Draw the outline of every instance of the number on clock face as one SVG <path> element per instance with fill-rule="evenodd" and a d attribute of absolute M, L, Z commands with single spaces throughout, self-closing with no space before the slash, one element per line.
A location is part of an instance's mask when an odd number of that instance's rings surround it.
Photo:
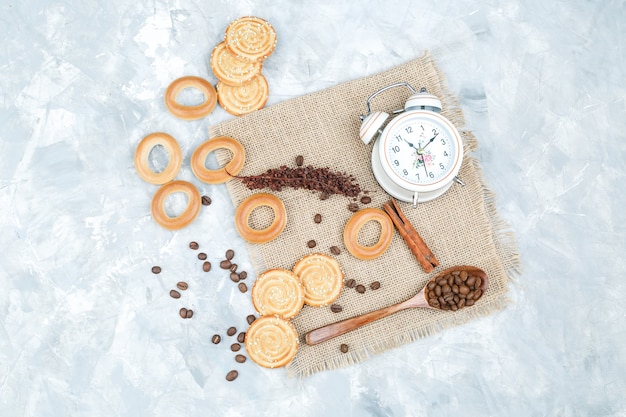
<path fill-rule="evenodd" d="M 390 126 L 392 129 L 386 137 L 386 141 L 383 145 L 385 158 L 394 173 L 406 181 L 416 184 L 430 184 L 436 182 L 447 174 L 453 166 L 456 156 L 455 143 L 448 129 L 436 121 L 418 118 L 406 118 L 408 119 Z"/>

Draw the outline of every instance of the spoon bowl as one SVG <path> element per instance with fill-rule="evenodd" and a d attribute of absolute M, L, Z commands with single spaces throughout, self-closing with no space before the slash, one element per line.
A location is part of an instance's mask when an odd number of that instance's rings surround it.
<path fill-rule="evenodd" d="M 421 291 L 411 298 L 403 302 L 322 327 L 308 332 L 305 337 L 306 343 L 310 345 L 318 344 L 343 334 L 407 308 L 428 308 L 442 311 L 446 308 L 430 305 L 428 299 L 435 300 L 441 306 L 444 299 L 444 289 L 447 298 L 448 294 L 457 294 L 452 289 L 454 283 L 450 283 L 450 276 L 453 280 L 458 276 L 463 285 L 473 278 L 473 284 L 480 278 L 480 285 L 469 293 L 463 294 L 465 297 L 478 294 L 475 298 L 470 298 L 473 302 L 479 299 L 488 287 L 489 282 L 487 273 L 478 267 L 462 265 L 449 268 L 440 272 L 431 278 Z M 437 287 L 441 288 L 437 291 L 442 295 L 434 294 Z M 434 295 L 428 298 L 427 295 Z M 446 285 L 451 289 L 445 288 Z"/>

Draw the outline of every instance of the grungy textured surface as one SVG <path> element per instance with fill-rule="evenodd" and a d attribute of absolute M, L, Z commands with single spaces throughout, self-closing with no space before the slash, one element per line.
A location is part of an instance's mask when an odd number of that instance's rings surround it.
<path fill-rule="evenodd" d="M 618 0 L 599 2 L 492 1 L 382 2 L 310 2 L 299 6 L 287 1 L 155 1 L 135 4 L 121 1 L 25 1 L 0 4 L 0 211 L 0 415 L 5 416 L 205 416 L 291 415 L 404 416 L 413 415 L 626 416 L 626 259 L 626 198 L 623 191 L 626 156 L 626 2 Z M 271 87 L 268 105 L 384 70 L 431 51 L 460 102 L 468 125 L 480 142 L 475 154 L 496 197 L 499 211 L 517 237 L 523 269 L 510 291 L 511 304 L 501 312 L 385 353 L 358 365 L 301 379 L 288 379 L 284 370 L 263 370 L 252 363 L 236 364 L 226 329 L 231 325 L 243 330 L 252 305 L 222 273 L 217 264 L 230 247 L 241 270 L 250 269 L 250 259 L 233 225 L 233 208 L 224 186 L 209 186 L 196 182 L 188 164 L 192 150 L 207 138 L 208 126 L 232 117 L 219 109 L 201 121 L 185 122 L 168 115 L 161 98 L 169 82 L 183 75 L 198 75 L 216 82 L 208 67 L 209 56 L 230 21 L 248 14 L 269 20 L 278 31 L 278 47 L 262 69 Z M 163 230 L 152 221 L 148 204 L 156 188 L 136 176 L 131 157 L 140 138 L 154 131 L 167 131 L 179 140 L 185 157 L 179 178 L 191 180 L 214 201 L 193 225 L 176 233 Z M 215 267 L 205 274 L 187 243 L 197 240 Z M 168 292 L 181 278 L 191 284 L 178 301 L 169 297 Z M 177 310 L 184 306 L 195 310 L 192 320 L 181 320 Z M 230 369 L 239 369 L 239 378 L 229 384 L 224 377 Z M 218 346 L 210 342 L 216 332 L 224 339 Z M 163 267 L 160 275 L 150 273 L 153 264 Z M 199 98 L 190 93 L 180 99 L 192 102 Z M 174 198 L 173 211 L 183 203 Z"/>

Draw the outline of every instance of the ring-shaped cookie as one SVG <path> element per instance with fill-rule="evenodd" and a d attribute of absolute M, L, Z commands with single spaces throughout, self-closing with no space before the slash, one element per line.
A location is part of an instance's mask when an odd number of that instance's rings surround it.
<path fill-rule="evenodd" d="M 209 139 L 197 147 L 193 153 L 190 160 L 192 171 L 199 180 L 209 184 L 218 184 L 226 182 L 231 179 L 233 175 L 237 175 L 241 170 L 245 162 L 245 150 L 241 143 L 230 137 L 220 136 Z M 208 154 L 217 149 L 228 149 L 232 154 L 232 158 L 224 167 L 213 170 L 206 168 L 205 162 Z"/>
<path fill-rule="evenodd" d="M 154 184 L 163 184 L 174 179 L 180 170 L 182 163 L 182 154 L 181 149 L 178 143 L 171 135 L 161 132 L 157 132 L 144 137 L 137 146 L 134 157 L 134 164 L 137 172 L 140 177 L 147 182 Z M 169 156 L 168 164 L 164 170 L 160 172 L 155 172 L 151 169 L 149 161 L 149 156 L 152 149 L 159 145 L 164 147 Z"/>
<path fill-rule="evenodd" d="M 270 315 L 276 315 L 284 319 L 289 319 L 296 316 L 300 311 L 304 304 L 304 290 L 297 275 L 293 272 L 289 270 L 281 268 L 275 268 L 266 271 L 258 276 L 252 288 L 251 296 L 254 307 L 259 314 L 263 316 Z"/>
<path fill-rule="evenodd" d="M 344 275 L 338 262 L 333 258 L 327 255 L 318 253 L 313 253 L 302 258 L 294 265 L 293 271 L 298 277 L 304 289 L 304 303 L 310 306 L 316 307 L 329 305 L 339 297 L 344 284 Z"/>
<path fill-rule="evenodd" d="M 235 225 L 240 235 L 247 241 L 251 243 L 266 243 L 276 238 L 284 229 L 286 225 L 287 219 L 286 211 L 283 202 L 277 197 L 268 193 L 258 193 L 252 195 L 244 200 L 237 208 L 235 214 Z M 274 214 L 273 222 L 267 228 L 258 230 L 250 227 L 249 222 L 249 218 L 252 211 L 261 206 L 268 206 L 273 210 Z"/>
<path fill-rule="evenodd" d="M 216 105 L 217 101 L 217 94 L 215 89 L 209 82 L 202 78 L 194 76 L 184 76 L 173 81 L 166 90 L 165 95 L 165 104 L 170 113 L 179 118 L 186 120 L 196 120 L 206 116 L 212 112 Z M 182 90 L 189 87 L 197 89 L 204 94 L 204 100 L 201 104 L 188 106 L 177 103 L 177 97 Z"/>
<path fill-rule="evenodd" d="M 245 346 L 249 357 L 256 363 L 261 366 L 268 368 L 277 368 L 287 365 L 296 355 L 299 345 L 298 335 L 293 324 L 289 321 L 280 318 L 276 316 L 262 316 L 254 321 L 250 326 L 246 332 L 245 339 Z"/>
<path fill-rule="evenodd" d="M 199 192 L 195 186 L 189 182 L 177 180 L 178 181 L 172 181 L 161 186 L 157 191 L 153 197 L 151 205 L 151 211 L 153 219 L 161 226 L 170 230 L 178 230 L 188 225 L 196 218 L 199 213 L 201 205 L 201 197 Z M 172 194 L 177 192 L 181 192 L 187 195 L 188 199 L 188 203 L 186 209 L 179 215 L 175 217 L 170 217 L 165 211 L 165 199 Z"/>
<path fill-rule="evenodd" d="M 345 226 L 343 235 L 344 239 L 344 244 L 350 253 L 357 258 L 363 260 L 369 260 L 374 259 L 382 255 L 390 245 L 392 240 L 394 229 L 393 223 L 387 214 L 382 210 L 375 208 L 367 208 L 358 211 L 349 219 Z M 363 246 L 358 241 L 358 234 L 361 228 L 369 221 L 375 221 L 379 223 L 381 227 L 379 240 L 373 246 Z"/>

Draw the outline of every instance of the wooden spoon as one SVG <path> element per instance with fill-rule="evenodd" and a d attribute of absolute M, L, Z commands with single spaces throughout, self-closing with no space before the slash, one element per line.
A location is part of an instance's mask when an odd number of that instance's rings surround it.
<path fill-rule="evenodd" d="M 444 311 L 439 308 L 433 307 L 429 305 L 426 299 L 425 292 L 428 284 L 417 294 L 413 297 L 403 302 L 358 316 L 335 323 L 313 330 L 306 334 L 305 338 L 307 344 L 312 345 L 318 344 L 325 341 L 353 330 L 367 324 L 402 310 L 416 307 L 429 308 Z M 456 266 L 442 271 L 429 280 L 429 283 L 437 280 L 442 277 L 455 271 L 466 271 L 469 276 L 481 277 L 482 282 L 480 289 L 484 292 L 488 286 L 488 278 L 486 272 L 479 268 L 471 266 Z"/>

